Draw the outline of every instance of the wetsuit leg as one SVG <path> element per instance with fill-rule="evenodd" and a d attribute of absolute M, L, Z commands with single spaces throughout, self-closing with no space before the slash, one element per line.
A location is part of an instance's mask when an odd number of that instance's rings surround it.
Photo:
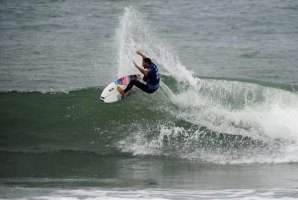
<path fill-rule="evenodd" d="M 155 90 L 150 89 L 148 86 L 149 85 L 144 84 L 139 81 L 135 80 L 131 80 L 130 82 L 124 91 L 126 93 L 134 86 L 138 87 L 138 88 L 147 93 L 153 93 Z"/>

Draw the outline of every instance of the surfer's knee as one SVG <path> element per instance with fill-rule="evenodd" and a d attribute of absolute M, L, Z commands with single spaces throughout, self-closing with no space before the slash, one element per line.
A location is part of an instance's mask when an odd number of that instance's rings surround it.
<path fill-rule="evenodd" d="M 130 81 L 131 84 L 136 85 L 139 81 L 133 79 L 133 80 Z"/>

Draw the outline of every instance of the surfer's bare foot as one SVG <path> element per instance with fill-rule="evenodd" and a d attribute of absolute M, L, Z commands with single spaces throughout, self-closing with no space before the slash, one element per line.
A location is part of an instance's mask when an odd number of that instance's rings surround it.
<path fill-rule="evenodd" d="M 117 91 L 123 95 L 125 95 L 125 93 L 123 89 L 119 86 L 117 86 Z"/>

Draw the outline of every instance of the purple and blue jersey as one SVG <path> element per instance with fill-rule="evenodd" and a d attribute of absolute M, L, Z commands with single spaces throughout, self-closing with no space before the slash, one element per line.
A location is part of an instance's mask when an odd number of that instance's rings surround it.
<path fill-rule="evenodd" d="M 148 76 L 144 76 L 143 81 L 144 79 L 145 83 L 146 81 L 149 88 L 154 90 L 158 89 L 160 80 L 160 76 L 157 66 L 153 63 L 152 62 L 147 70 L 148 70 Z"/>

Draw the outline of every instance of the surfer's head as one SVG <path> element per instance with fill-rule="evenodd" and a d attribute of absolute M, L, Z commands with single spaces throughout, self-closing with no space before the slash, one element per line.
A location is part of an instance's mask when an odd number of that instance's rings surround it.
<path fill-rule="evenodd" d="M 144 58 L 142 62 L 142 66 L 145 68 L 151 67 L 150 66 L 152 62 L 150 58 Z"/>

